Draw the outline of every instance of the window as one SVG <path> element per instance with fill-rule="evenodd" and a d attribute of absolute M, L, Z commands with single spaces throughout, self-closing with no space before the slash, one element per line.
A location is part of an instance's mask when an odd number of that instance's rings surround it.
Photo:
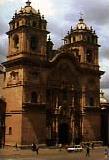
<path fill-rule="evenodd" d="M 15 29 L 15 23 L 13 23 L 12 28 L 13 29 Z"/>
<path fill-rule="evenodd" d="M 87 42 L 90 42 L 90 37 L 88 35 L 87 40 Z"/>
<path fill-rule="evenodd" d="M 13 39 L 14 41 L 14 48 L 17 48 L 18 50 L 19 46 L 19 39 L 18 35 L 15 35 Z"/>
<path fill-rule="evenodd" d="M 83 36 L 81 34 L 79 37 L 79 40 L 83 40 Z"/>
<path fill-rule="evenodd" d="M 97 44 L 97 39 L 98 38 L 94 37 L 94 44 Z"/>
<path fill-rule="evenodd" d="M 90 107 L 95 106 L 95 96 L 94 92 L 96 91 L 92 90 L 89 90 L 87 93 L 87 104 L 89 107 L 92 106 Z"/>
<path fill-rule="evenodd" d="M 73 42 L 77 41 L 76 40 L 75 36 L 74 38 L 73 36 Z"/>
<path fill-rule="evenodd" d="M 65 87 L 63 90 L 63 100 L 67 100 L 68 96 L 67 95 L 67 89 Z"/>
<path fill-rule="evenodd" d="M 89 97 L 89 106 L 94 106 L 94 98 L 93 97 Z"/>
<path fill-rule="evenodd" d="M 9 135 L 12 135 L 12 127 L 9 127 Z"/>
<path fill-rule="evenodd" d="M 30 21 L 28 20 L 26 20 L 25 24 L 28 26 L 30 26 Z"/>
<path fill-rule="evenodd" d="M 77 54 L 79 53 L 77 51 L 76 56 L 79 62 L 81 61 L 81 55 Z"/>
<path fill-rule="evenodd" d="M 19 22 L 17 22 L 16 27 L 19 27 Z"/>
<path fill-rule="evenodd" d="M 92 51 L 88 49 L 86 53 L 86 61 L 89 63 L 93 62 L 92 61 Z"/>
<path fill-rule="evenodd" d="M 32 92 L 31 95 L 31 103 L 37 103 L 37 96 L 36 92 Z"/>
<path fill-rule="evenodd" d="M 35 50 L 37 46 L 37 41 L 35 36 L 32 36 L 30 42 L 30 48 L 33 50 Z"/>
<path fill-rule="evenodd" d="M 36 22 L 34 20 L 32 23 L 33 28 L 34 27 L 36 27 Z"/>

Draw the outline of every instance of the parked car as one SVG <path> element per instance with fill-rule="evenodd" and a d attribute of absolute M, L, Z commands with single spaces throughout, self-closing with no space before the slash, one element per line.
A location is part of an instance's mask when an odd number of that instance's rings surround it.
<path fill-rule="evenodd" d="M 69 146 L 67 149 L 68 152 L 81 152 L 83 149 L 84 148 L 80 145 L 76 145 L 72 146 Z"/>

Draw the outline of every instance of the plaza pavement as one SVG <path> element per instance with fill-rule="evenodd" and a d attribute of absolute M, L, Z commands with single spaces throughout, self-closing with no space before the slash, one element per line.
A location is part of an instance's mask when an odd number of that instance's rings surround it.
<path fill-rule="evenodd" d="M 86 151 L 84 150 L 85 151 L 78 153 L 80 152 L 76 153 L 69 153 L 65 150 L 67 149 L 63 149 L 60 151 L 59 149 L 47 148 L 40 148 L 39 150 L 39 154 L 37 155 L 35 151 L 34 153 L 31 149 L 27 150 L 29 149 L 24 149 L 8 148 L 0 149 L 0 160 L 17 160 L 15 159 L 20 160 L 37 160 L 35 159 L 40 160 L 109 160 L 105 158 L 104 151 L 106 147 L 97 147 L 99 148 L 94 148 L 94 149 L 90 151 L 90 156 L 88 157 L 86 157 Z"/>

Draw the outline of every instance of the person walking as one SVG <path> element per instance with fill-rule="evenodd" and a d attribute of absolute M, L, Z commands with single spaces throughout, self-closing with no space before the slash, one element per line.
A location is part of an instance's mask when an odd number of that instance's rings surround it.
<path fill-rule="evenodd" d="M 59 150 L 60 152 L 62 148 L 62 144 L 59 144 Z"/>
<path fill-rule="evenodd" d="M 32 145 L 32 151 L 36 151 L 36 152 L 38 156 L 39 150 L 39 149 L 38 145 L 33 142 Z"/>
<path fill-rule="evenodd" d="M 105 155 L 105 159 L 107 159 L 109 155 L 108 154 L 108 150 L 109 149 L 105 148 L 104 155 Z"/>
<path fill-rule="evenodd" d="M 88 145 L 86 148 L 86 158 L 88 156 L 89 158 L 90 154 L 90 149 Z"/>
<path fill-rule="evenodd" d="M 39 147 L 36 143 L 36 152 L 38 156 L 39 153 Z"/>
<path fill-rule="evenodd" d="M 16 142 L 15 146 L 16 150 L 18 150 L 18 146 Z"/>
<path fill-rule="evenodd" d="M 35 151 L 36 150 L 36 146 L 34 142 L 32 144 L 32 151 Z"/>
<path fill-rule="evenodd" d="M 92 143 L 92 151 L 94 148 L 94 143 Z"/>

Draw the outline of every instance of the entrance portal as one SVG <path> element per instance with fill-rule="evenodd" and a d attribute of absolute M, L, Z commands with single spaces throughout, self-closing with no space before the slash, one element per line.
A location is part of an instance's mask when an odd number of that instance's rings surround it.
<path fill-rule="evenodd" d="M 70 137 L 69 133 L 70 135 L 69 131 L 69 127 L 68 124 L 64 122 L 65 123 L 61 123 L 59 126 L 59 131 L 58 129 L 59 133 L 58 131 L 59 143 L 62 144 L 69 144 Z"/>

